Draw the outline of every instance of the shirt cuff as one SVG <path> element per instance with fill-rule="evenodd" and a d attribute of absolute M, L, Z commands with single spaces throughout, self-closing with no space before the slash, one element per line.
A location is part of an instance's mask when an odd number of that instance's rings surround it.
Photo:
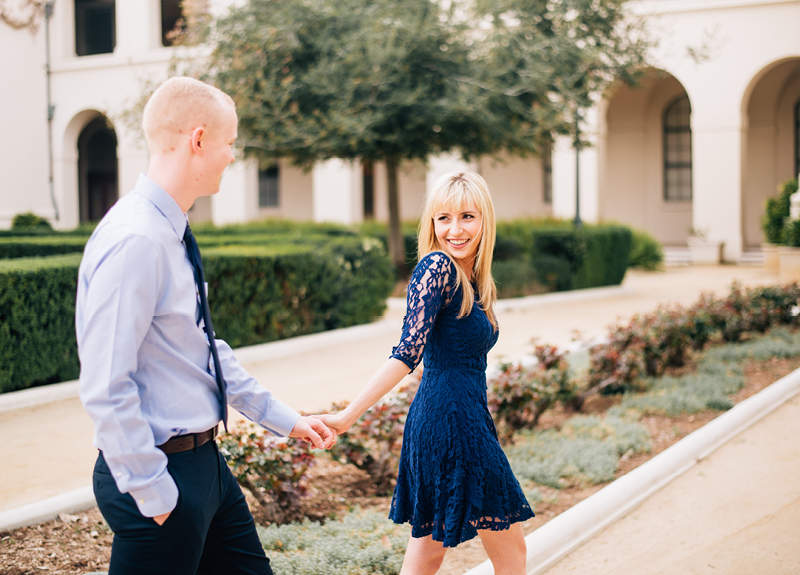
<path fill-rule="evenodd" d="M 300 414 L 289 406 L 277 399 L 273 399 L 270 405 L 269 411 L 263 421 L 259 422 L 261 425 L 271 432 L 284 438 L 289 435 L 300 418 Z"/>
<path fill-rule="evenodd" d="M 179 492 L 174 480 L 166 471 L 161 478 L 153 484 L 145 488 L 129 491 L 142 515 L 146 517 L 153 517 L 173 511 L 177 504 Z"/>

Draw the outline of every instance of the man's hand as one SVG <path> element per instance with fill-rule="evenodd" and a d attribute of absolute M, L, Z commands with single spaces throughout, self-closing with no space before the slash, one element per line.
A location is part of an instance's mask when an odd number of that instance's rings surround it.
<path fill-rule="evenodd" d="M 172 512 L 167 512 L 167 513 L 159 515 L 153 517 L 153 520 L 160 526 L 162 526 L 170 515 L 171 513 Z"/>
<path fill-rule="evenodd" d="M 336 433 L 341 434 L 347 432 L 352 425 L 352 422 L 349 422 L 344 415 L 345 414 L 323 414 L 314 416 Z"/>
<path fill-rule="evenodd" d="M 336 433 L 330 429 L 321 421 L 313 417 L 305 416 L 301 416 L 288 436 L 301 438 L 311 442 L 316 447 L 320 449 L 330 449 L 336 442 Z"/>

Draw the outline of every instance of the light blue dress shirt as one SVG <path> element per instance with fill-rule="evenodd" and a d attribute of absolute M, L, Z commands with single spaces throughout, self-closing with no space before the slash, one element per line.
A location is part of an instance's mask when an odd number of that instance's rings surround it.
<path fill-rule="evenodd" d="M 152 517 L 174 510 L 179 490 L 167 470 L 167 456 L 156 447 L 174 436 L 205 431 L 220 423 L 217 383 L 213 374 L 207 337 L 198 321 L 198 297 L 192 269 L 182 240 L 188 219 L 172 197 L 146 176 L 141 174 L 133 191 L 116 203 L 98 225 L 87 244 L 79 271 L 76 312 L 76 331 L 81 364 L 80 397 L 95 426 L 94 445 L 101 450 L 120 491 L 131 494 L 143 516 Z M 224 340 L 216 340 L 223 373 L 228 385 L 228 404 L 277 435 L 288 436 L 300 416 L 297 412 L 275 398 L 244 370 Z"/>

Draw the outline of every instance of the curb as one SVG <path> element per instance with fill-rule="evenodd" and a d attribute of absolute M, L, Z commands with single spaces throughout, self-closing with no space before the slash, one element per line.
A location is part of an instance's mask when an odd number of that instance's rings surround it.
<path fill-rule="evenodd" d="M 96 505 L 92 487 L 90 486 L 72 491 L 37 502 L 0 513 L 0 533 L 18 528 L 41 523 L 54 519 L 61 513 L 73 513 L 86 510 Z"/>
<path fill-rule="evenodd" d="M 653 458 L 566 511 L 525 537 L 527 550 L 526 575 L 540 574 L 587 541 L 601 530 L 625 516 L 670 482 L 737 435 L 796 395 L 800 392 L 800 368 L 737 405 Z M 494 575 L 494 570 L 489 560 L 468 571 L 465 575 Z"/>

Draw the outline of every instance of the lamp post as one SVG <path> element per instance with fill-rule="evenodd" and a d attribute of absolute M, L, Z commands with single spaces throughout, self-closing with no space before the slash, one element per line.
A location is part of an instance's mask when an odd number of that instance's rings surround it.
<path fill-rule="evenodd" d="M 46 61 L 45 67 L 46 71 L 47 111 L 48 135 L 48 157 L 49 179 L 49 189 L 56 222 L 59 222 L 59 213 L 54 191 L 52 128 L 52 124 L 56 107 L 52 104 L 51 97 L 51 78 L 50 55 L 50 20 L 53 14 L 54 0 L 48 0 L 44 5 L 45 21 Z"/>
<path fill-rule="evenodd" d="M 582 227 L 582 222 L 580 216 L 580 117 L 579 108 L 576 104 L 575 115 L 575 138 L 574 142 L 575 152 L 575 158 L 576 162 L 575 167 L 575 175 L 576 179 L 575 184 L 575 199 L 576 203 L 575 212 L 575 217 L 573 221 L 575 227 Z"/>

